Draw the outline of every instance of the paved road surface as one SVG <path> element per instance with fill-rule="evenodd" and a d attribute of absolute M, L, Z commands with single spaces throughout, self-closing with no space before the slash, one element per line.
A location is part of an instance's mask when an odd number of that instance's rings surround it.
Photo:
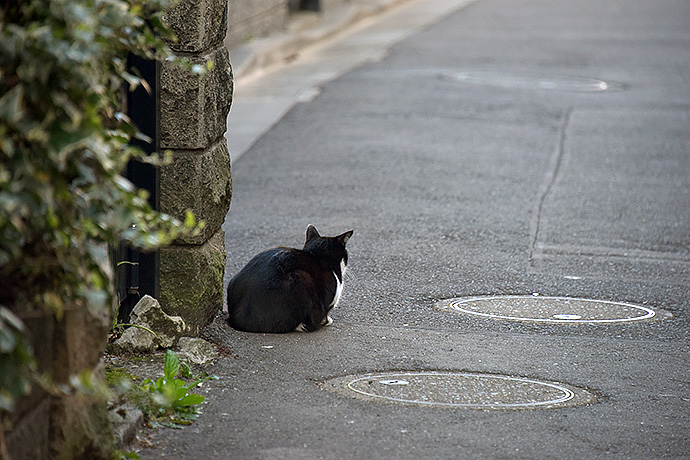
<path fill-rule="evenodd" d="M 243 459 L 690 458 L 690 3 L 683 0 L 479 0 L 421 21 L 388 29 L 393 14 L 363 24 L 358 33 L 340 37 L 282 68 L 246 83 L 251 97 L 277 93 L 279 81 L 307 81 L 300 95 L 284 86 L 283 117 L 255 141 L 230 149 L 241 157 L 233 163 L 234 195 L 227 223 L 228 277 L 257 252 L 276 245 L 301 246 L 308 223 L 327 235 L 355 229 L 350 244 L 350 271 L 333 327 L 311 334 L 268 335 L 239 333 L 217 323 L 206 332 L 228 352 L 211 370 L 222 378 L 208 385 L 204 416 L 182 431 L 165 430 L 154 435 L 155 448 L 140 452 L 143 459 Z M 396 404 L 324 391 L 322 383 L 334 377 L 390 371 L 447 371 L 521 377 L 588 390 L 597 400 L 586 406 L 524 410 L 477 410 Z M 631 303 L 655 310 L 657 320 L 583 324 L 520 322 L 463 314 L 439 307 L 439 299 L 496 295 L 557 296 Z M 375 50 L 357 62 L 349 62 L 353 48 Z M 340 69 L 316 76 L 324 61 L 341 63 Z M 408 3 L 419 20 L 430 0 Z M 261 134 L 277 117 L 269 114 L 252 129 Z M 237 82 L 238 105 L 244 88 Z"/>

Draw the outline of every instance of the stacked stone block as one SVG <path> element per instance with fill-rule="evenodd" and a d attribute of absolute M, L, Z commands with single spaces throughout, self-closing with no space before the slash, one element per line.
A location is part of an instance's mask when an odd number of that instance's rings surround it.
<path fill-rule="evenodd" d="M 95 384 L 103 384 L 105 368 L 100 364 L 100 354 L 104 350 L 108 331 L 111 324 L 109 315 L 106 311 L 90 308 L 83 302 L 68 307 L 58 321 L 51 312 L 38 312 L 25 305 L 13 305 L 13 310 L 21 318 L 29 332 L 28 338 L 37 359 L 38 373 L 50 375 L 55 389 L 51 394 L 35 383 L 30 394 L 20 400 L 14 413 L 11 417 L 11 430 L 5 434 L 6 448 L 12 459 L 111 459 L 113 447 L 112 431 L 107 417 L 106 402 L 98 392 L 75 391 L 62 393 L 57 388 L 68 388 L 74 376 L 86 376 Z"/>
<path fill-rule="evenodd" d="M 200 235 L 178 239 L 173 246 L 160 250 L 160 303 L 165 313 L 182 317 L 195 335 L 210 320 L 222 306 L 223 293 L 222 284 L 225 262 L 224 235 L 221 227 L 230 205 L 232 187 L 229 155 L 224 137 L 227 116 L 232 102 L 233 82 L 228 50 L 224 44 L 227 28 L 227 0 L 180 0 L 166 15 L 166 20 L 179 39 L 169 45 L 177 55 L 208 70 L 204 75 L 197 75 L 170 62 L 162 62 L 160 74 L 160 148 L 172 151 L 172 163 L 160 169 L 160 211 L 183 219 L 187 210 L 191 210 L 198 219 L 206 223 Z"/>

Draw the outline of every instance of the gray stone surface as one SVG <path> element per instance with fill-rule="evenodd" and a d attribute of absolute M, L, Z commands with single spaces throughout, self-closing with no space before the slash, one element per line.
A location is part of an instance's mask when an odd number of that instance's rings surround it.
<path fill-rule="evenodd" d="M 161 211 L 183 220 L 187 210 L 191 210 L 197 219 L 205 221 L 205 226 L 199 235 L 180 238 L 179 242 L 185 244 L 201 244 L 210 238 L 221 226 L 229 209 L 232 192 L 232 184 L 230 159 L 226 143 L 222 140 L 206 150 L 174 150 L 172 164 L 164 166 L 160 169 L 160 207 Z"/>
<path fill-rule="evenodd" d="M 108 352 L 116 354 L 134 354 L 151 353 L 156 349 L 155 336 L 147 331 L 134 327 L 128 327 L 122 334 L 122 335 L 108 346 Z"/>
<path fill-rule="evenodd" d="M 144 423 L 144 415 L 142 411 L 134 407 L 126 405 L 119 405 L 108 410 L 108 418 L 113 428 L 114 440 L 117 447 L 122 450 L 130 443 L 136 434 L 138 429 L 142 427 Z"/>
<path fill-rule="evenodd" d="M 178 245 L 165 248 L 160 251 L 160 302 L 163 309 L 167 314 L 181 316 L 184 320 L 191 335 L 198 335 L 201 328 L 209 323 L 223 305 L 223 276 L 225 263 L 224 236 L 224 231 L 220 229 L 202 245 Z"/>
<path fill-rule="evenodd" d="M 9 419 L 12 427 L 6 438 L 8 450 L 13 458 L 76 458 L 88 451 L 93 458 L 108 458 L 112 450 L 112 433 L 108 424 L 105 403 L 98 392 L 89 393 L 55 392 L 44 391 L 38 383 L 34 383 L 30 393 L 19 401 L 15 411 Z M 49 375 L 51 383 L 58 387 L 70 387 L 74 376 L 88 376 L 96 386 L 104 381 L 104 370 L 100 364 L 100 357 L 106 346 L 107 333 L 111 323 L 107 309 L 91 308 L 85 303 L 67 305 L 59 321 L 52 313 L 37 314 L 34 310 L 25 311 L 26 305 L 12 307 L 30 331 L 29 343 L 37 355 L 37 373 Z"/>
<path fill-rule="evenodd" d="M 183 219 L 187 210 L 191 210 L 197 219 L 206 223 L 199 236 L 181 238 L 160 253 L 160 302 L 166 312 L 181 316 L 189 326 L 188 333 L 195 334 L 210 321 L 222 304 L 222 281 L 225 258 L 221 226 L 230 203 L 232 187 L 229 155 L 223 137 L 233 96 L 233 78 L 228 51 L 225 45 L 227 2 L 220 0 L 183 0 L 168 11 L 168 19 L 181 40 L 171 47 L 192 65 L 206 69 L 206 73 L 198 74 L 167 61 L 161 64 L 160 79 L 160 145 L 162 149 L 171 149 L 173 154 L 173 163 L 160 168 L 160 209 L 165 212 Z"/>
<path fill-rule="evenodd" d="M 121 354 L 133 354 L 148 353 L 160 348 L 169 348 L 175 345 L 179 339 L 187 330 L 184 320 L 179 316 L 171 316 L 165 313 L 156 299 L 146 295 L 136 304 L 130 315 L 130 323 L 135 326 L 128 327 L 117 340 L 110 345 L 111 352 Z"/>
<path fill-rule="evenodd" d="M 161 91 L 160 108 L 161 116 L 160 126 L 161 138 L 161 149 L 205 149 L 219 140 L 226 130 L 226 120 L 232 100 L 233 90 L 232 72 L 227 48 L 222 45 L 203 54 L 190 56 L 189 61 L 205 68 L 209 62 L 213 60 L 213 68 L 203 75 L 194 74 L 174 63 L 166 61 L 162 63 L 160 79 Z"/>
<path fill-rule="evenodd" d="M 225 38 L 227 30 L 227 20 L 228 0 L 186 0 L 175 2 L 165 15 L 165 20 L 177 37 L 177 41 L 170 44 L 171 48 L 175 51 L 198 53 L 214 47 L 222 42 Z"/>
<path fill-rule="evenodd" d="M 178 350 L 178 356 L 187 360 L 194 364 L 201 365 L 209 363 L 220 356 L 213 344 L 201 338 L 186 337 L 182 337 L 177 344 Z"/>
<path fill-rule="evenodd" d="M 20 417 L 16 417 L 12 422 L 12 428 L 9 433 L 5 433 L 6 439 L 6 447 L 9 453 L 19 458 L 35 459 L 44 458 L 49 458 L 50 436 L 51 406 L 51 399 L 45 398 L 36 401 L 33 407 Z"/>

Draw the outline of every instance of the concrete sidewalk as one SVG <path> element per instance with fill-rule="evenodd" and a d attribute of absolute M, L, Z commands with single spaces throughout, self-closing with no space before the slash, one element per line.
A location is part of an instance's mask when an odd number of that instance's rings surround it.
<path fill-rule="evenodd" d="M 260 250 L 279 245 L 302 246 L 306 224 L 314 224 L 326 236 L 355 228 L 350 242 L 350 274 L 332 327 L 310 334 L 246 334 L 229 329 L 221 318 L 203 332 L 224 354 L 207 370 L 221 378 L 204 386 L 204 415 L 185 429 L 151 432 L 152 447 L 139 451 L 142 459 L 577 458 L 690 458 L 690 211 L 690 55 L 689 4 L 683 0 L 647 1 L 481 0 L 439 14 L 439 0 L 419 0 L 362 23 L 353 32 L 324 41 L 285 66 L 244 80 L 236 101 L 246 97 L 246 114 L 272 98 L 284 107 L 272 118 L 256 117 L 252 141 L 233 153 L 234 200 L 225 225 L 229 278 Z M 227 137 L 243 136 L 233 127 Z"/>

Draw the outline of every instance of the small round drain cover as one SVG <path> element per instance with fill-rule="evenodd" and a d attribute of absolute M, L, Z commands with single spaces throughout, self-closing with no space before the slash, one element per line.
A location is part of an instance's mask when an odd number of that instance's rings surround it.
<path fill-rule="evenodd" d="M 597 92 L 618 89 L 619 84 L 611 84 L 601 80 L 591 78 L 568 76 L 552 76 L 523 73 L 515 73 L 495 71 L 466 71 L 462 72 L 444 72 L 444 76 L 454 79 L 462 83 L 485 85 L 511 89 L 515 88 L 520 89 L 558 90 L 580 92 Z"/>
<path fill-rule="evenodd" d="M 421 371 L 417 372 L 397 372 L 340 377 L 324 382 L 324 388 L 337 393 L 360 399 L 418 406 L 459 408 L 485 410 L 510 410 L 565 407 L 589 404 L 595 400 L 594 395 L 588 391 L 560 383 L 541 381 L 526 378 L 501 375 L 460 372 L 442 372 Z"/>
<path fill-rule="evenodd" d="M 642 321 L 656 319 L 659 315 L 654 310 L 644 307 L 627 303 L 577 298 L 534 296 L 495 296 L 491 297 L 480 297 L 449 299 L 441 302 L 441 308 L 448 309 L 466 314 L 504 320 L 545 323 L 577 324 L 592 323 L 618 323 Z"/>

